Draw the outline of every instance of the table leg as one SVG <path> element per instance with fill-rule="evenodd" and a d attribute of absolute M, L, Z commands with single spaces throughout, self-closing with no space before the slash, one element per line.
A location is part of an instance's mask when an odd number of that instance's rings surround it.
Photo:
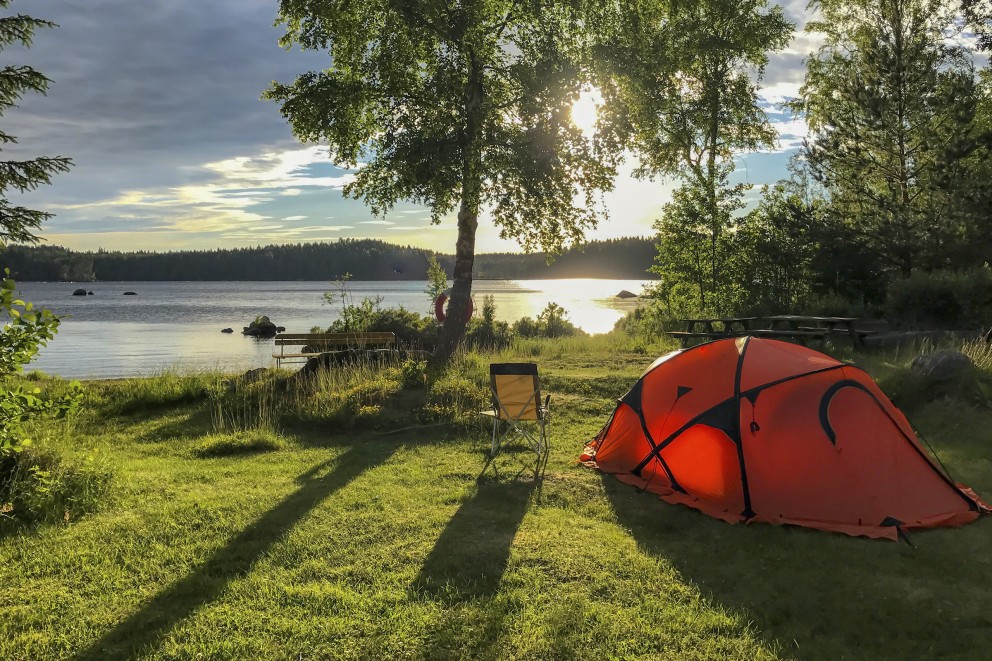
<path fill-rule="evenodd" d="M 864 349 L 864 344 L 863 339 L 857 332 L 854 326 L 854 322 L 847 325 L 852 339 L 852 346 L 856 349 Z"/>

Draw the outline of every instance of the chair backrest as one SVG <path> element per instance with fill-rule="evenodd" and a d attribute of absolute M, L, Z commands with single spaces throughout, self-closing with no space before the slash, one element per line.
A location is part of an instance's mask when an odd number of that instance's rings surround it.
<path fill-rule="evenodd" d="M 497 416 L 502 419 L 527 420 L 539 420 L 540 388 L 537 365 L 533 363 L 502 363 L 490 365 L 490 383 L 494 408 Z"/>

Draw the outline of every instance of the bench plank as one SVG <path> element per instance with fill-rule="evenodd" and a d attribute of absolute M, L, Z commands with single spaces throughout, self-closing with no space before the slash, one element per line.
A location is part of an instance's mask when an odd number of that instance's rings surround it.
<path fill-rule="evenodd" d="M 285 359 L 313 358 L 333 349 L 340 348 L 394 347 L 396 343 L 396 335 L 392 332 L 367 332 L 365 333 L 285 333 L 276 336 L 274 343 L 280 348 L 280 353 L 272 355 L 278 368 Z M 288 353 L 284 352 L 286 346 L 301 346 L 319 350 L 310 352 Z"/>

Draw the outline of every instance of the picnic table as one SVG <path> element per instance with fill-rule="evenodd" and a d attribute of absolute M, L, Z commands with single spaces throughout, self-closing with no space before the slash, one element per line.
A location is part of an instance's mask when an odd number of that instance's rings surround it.
<path fill-rule="evenodd" d="M 827 335 L 839 334 L 849 336 L 855 348 L 864 348 L 864 337 L 872 333 L 872 331 L 860 331 L 855 328 L 858 318 L 846 317 L 835 317 L 796 315 L 777 315 L 764 318 L 770 322 L 770 331 L 801 332 L 821 332 Z"/>
<path fill-rule="evenodd" d="M 714 318 L 700 318 L 683 320 L 685 331 L 671 331 L 667 334 L 681 341 L 682 346 L 686 346 L 688 341 L 693 338 L 716 339 L 728 337 L 735 337 L 748 334 L 755 317 L 718 317 Z"/>
<path fill-rule="evenodd" d="M 776 315 L 768 317 L 718 317 L 686 319 L 682 321 L 685 331 L 667 331 L 668 336 L 679 339 L 683 347 L 692 339 L 702 339 L 709 340 L 746 335 L 784 339 L 797 340 L 804 343 L 809 340 L 823 341 L 829 336 L 835 334 L 847 335 L 855 348 L 864 348 L 864 337 L 872 332 L 855 329 L 857 318 L 798 315 Z M 767 326 L 757 329 L 756 325 Z"/>

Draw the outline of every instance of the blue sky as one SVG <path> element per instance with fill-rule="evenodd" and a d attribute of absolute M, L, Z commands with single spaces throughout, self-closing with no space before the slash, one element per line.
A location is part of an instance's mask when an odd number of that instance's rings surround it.
<path fill-rule="evenodd" d="M 275 26 L 276 0 L 172 0 L 168 2 L 130 2 L 123 0 L 14 0 L 9 10 L 52 20 L 61 27 L 39 33 L 31 51 L 8 50 L 4 59 L 31 64 L 54 80 L 47 97 L 30 96 L 3 118 L 4 130 L 18 137 L 22 145 L 4 156 L 66 155 L 75 161 L 72 171 L 26 197 L 24 204 L 56 213 L 40 233 L 47 242 L 76 249 L 173 250 L 332 240 L 345 237 L 370 237 L 452 253 L 456 239 L 453 219 L 431 227 L 426 209 L 403 204 L 383 219 L 374 216 L 359 202 L 343 198 L 340 191 L 350 175 L 327 161 L 319 146 L 303 146 L 294 139 L 276 104 L 258 99 L 271 80 L 289 82 L 300 72 L 325 66 L 324 56 L 280 49 L 277 42 L 283 31 Z M 772 55 L 762 88 L 763 101 L 780 133 L 780 144 L 773 152 L 739 157 L 738 177 L 751 184 L 771 183 L 785 175 L 785 164 L 805 133 L 805 126 L 778 110 L 776 104 L 795 93 L 803 78 L 803 59 L 818 42 L 801 30 L 807 19 L 806 0 L 781 2 L 799 29 L 788 49 Z M 592 239 L 653 234 L 651 225 L 673 189 L 671 183 L 633 180 L 629 163 L 605 200 L 611 219 L 587 236 Z M 483 216 L 477 242 L 479 252 L 519 250 L 515 243 L 498 239 L 498 231 Z"/>

